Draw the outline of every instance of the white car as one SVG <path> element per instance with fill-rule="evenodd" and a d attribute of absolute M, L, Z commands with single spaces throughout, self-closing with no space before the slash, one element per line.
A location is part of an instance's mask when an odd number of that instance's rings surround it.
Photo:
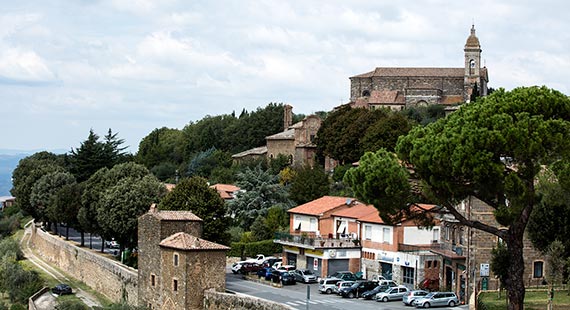
<path fill-rule="evenodd" d="M 231 268 L 232 272 L 235 274 L 237 274 L 241 268 L 243 263 L 246 263 L 246 261 L 241 261 L 234 263 Z"/>

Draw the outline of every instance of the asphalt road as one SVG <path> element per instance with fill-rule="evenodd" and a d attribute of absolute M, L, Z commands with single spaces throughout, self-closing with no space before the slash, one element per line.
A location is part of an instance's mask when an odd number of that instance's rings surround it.
<path fill-rule="evenodd" d="M 295 285 L 288 285 L 281 288 L 246 280 L 240 275 L 234 275 L 227 269 L 226 276 L 226 288 L 231 291 L 273 301 L 287 305 L 292 309 L 301 310 L 311 309 L 312 310 L 329 310 L 352 309 L 364 310 L 393 309 L 401 310 L 402 309 L 413 309 L 415 308 L 405 306 L 401 301 L 381 302 L 377 302 L 373 300 L 353 299 L 343 298 L 334 294 L 329 295 L 319 293 L 318 288 L 318 284 L 306 284 L 298 283 Z M 448 307 L 436 308 L 445 310 L 450 309 L 468 309 L 467 305 L 452 308 Z M 308 308 L 307 305 L 307 286 L 310 286 L 310 298 Z"/>
<path fill-rule="evenodd" d="M 89 233 L 85 233 L 85 247 L 89 248 L 90 244 L 90 237 L 91 239 L 91 245 L 94 250 L 100 250 L 102 241 L 100 236 L 94 235 L 91 236 Z M 77 243 L 77 244 L 81 244 L 81 237 L 80 233 L 76 231 L 71 227 L 69 230 L 69 239 Z M 118 249 L 111 249 L 105 246 L 104 252 L 106 253 L 118 255 Z M 65 236 L 66 230 L 65 226 L 58 226 L 59 231 L 61 236 Z"/>

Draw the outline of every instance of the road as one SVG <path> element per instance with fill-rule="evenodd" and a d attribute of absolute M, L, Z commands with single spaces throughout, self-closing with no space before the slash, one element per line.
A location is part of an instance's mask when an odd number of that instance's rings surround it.
<path fill-rule="evenodd" d="M 81 244 L 81 234 L 70 227 L 69 232 L 69 240 L 76 242 L 77 244 Z M 91 240 L 92 249 L 96 250 L 100 250 L 102 241 L 100 236 L 92 235 Z M 106 253 L 118 255 L 118 249 L 110 249 L 107 247 L 105 247 L 104 252 Z M 90 234 L 85 232 L 85 247 L 89 248 L 90 242 Z M 61 236 L 65 237 L 66 228 L 62 225 L 57 227 L 60 230 Z"/>
<path fill-rule="evenodd" d="M 343 298 L 334 294 L 328 295 L 319 293 L 318 288 L 318 284 L 305 284 L 299 283 L 295 285 L 289 285 L 282 288 L 274 287 L 264 284 L 246 280 L 240 275 L 233 275 L 229 269 L 226 273 L 226 288 L 231 291 L 277 302 L 288 306 L 292 309 L 301 310 L 311 309 L 312 310 L 331 310 L 354 309 L 363 310 L 394 309 L 399 310 L 406 309 L 410 310 L 415 308 L 405 306 L 401 301 L 394 301 L 385 303 L 372 300 L 354 299 Z M 452 308 L 448 307 L 436 308 L 445 310 L 450 309 L 468 309 L 467 305 Z M 307 309 L 307 286 L 310 286 L 310 295 L 309 306 Z"/>

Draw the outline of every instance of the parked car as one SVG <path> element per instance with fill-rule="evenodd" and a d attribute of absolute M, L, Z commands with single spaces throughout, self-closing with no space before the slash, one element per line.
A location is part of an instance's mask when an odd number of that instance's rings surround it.
<path fill-rule="evenodd" d="M 250 262 L 261 264 L 265 261 L 266 257 L 262 254 L 257 254 L 255 258 L 248 259 L 245 261 Z"/>
<path fill-rule="evenodd" d="M 264 267 L 271 267 L 277 262 L 282 262 L 282 260 L 281 258 L 273 257 L 268 257 L 260 264 Z"/>
<path fill-rule="evenodd" d="M 380 301 L 384 302 L 396 300 L 401 300 L 403 299 L 403 295 L 409 291 L 406 287 L 402 286 L 397 286 L 399 287 L 393 287 L 383 292 L 377 294 L 375 298 L 376 298 L 376 301 Z"/>
<path fill-rule="evenodd" d="M 334 290 L 338 282 L 342 281 L 341 279 L 335 278 L 325 278 L 319 280 L 319 292 L 329 294 L 333 293 Z"/>
<path fill-rule="evenodd" d="M 377 285 L 376 287 L 371 290 L 362 293 L 361 297 L 365 299 L 374 299 L 377 293 L 383 292 L 392 287 L 393 286 L 383 285 Z"/>
<path fill-rule="evenodd" d="M 273 270 L 275 270 L 271 267 L 263 267 L 257 271 L 257 275 L 259 279 L 264 278 L 265 278 L 268 271 L 268 269 L 270 273 Z"/>
<path fill-rule="evenodd" d="M 333 288 L 333 292 L 337 294 L 341 294 L 340 293 L 343 288 L 346 288 L 351 286 L 356 282 L 354 281 L 341 281 L 336 284 L 337 285 Z"/>
<path fill-rule="evenodd" d="M 459 300 L 457 296 L 454 292 L 433 292 L 428 294 L 422 298 L 415 300 L 413 306 L 418 307 L 429 308 L 433 306 L 446 306 L 453 307 L 459 304 Z"/>
<path fill-rule="evenodd" d="M 241 268 L 242 264 L 247 263 L 244 261 L 238 261 L 240 262 L 236 262 L 233 264 L 232 265 L 231 269 L 234 274 L 237 274 L 238 273 L 240 268 Z"/>
<path fill-rule="evenodd" d="M 257 271 L 261 269 L 261 267 L 259 264 L 252 262 L 244 262 L 238 270 L 238 272 L 242 274 L 257 273 Z"/>
<path fill-rule="evenodd" d="M 119 243 L 113 239 L 111 240 L 105 241 L 105 246 L 110 249 L 119 249 L 120 247 Z"/>
<path fill-rule="evenodd" d="M 271 281 L 272 276 L 272 272 L 276 270 L 275 268 L 269 267 L 266 269 L 265 277 L 264 275 L 265 279 L 265 280 L 270 281 Z"/>
<path fill-rule="evenodd" d="M 356 281 L 357 279 L 356 275 L 353 273 L 349 271 L 338 271 L 333 274 L 328 276 L 330 278 L 338 278 L 343 280 L 352 281 Z"/>
<path fill-rule="evenodd" d="M 357 281 L 359 282 L 355 282 L 352 286 L 343 288 L 340 290 L 339 295 L 343 297 L 354 298 L 359 298 L 364 292 L 368 291 L 377 286 L 377 283 L 376 283 L 372 281 Z"/>
<path fill-rule="evenodd" d="M 307 269 L 301 269 L 299 270 L 294 270 L 293 273 L 297 282 L 310 283 L 312 283 L 317 282 L 317 278 L 315 274 L 311 270 Z"/>
<path fill-rule="evenodd" d="M 429 294 L 429 292 L 424 290 L 413 290 L 415 291 L 410 291 L 403 295 L 403 297 L 402 302 L 403 300 L 404 305 L 409 306 L 413 305 L 414 301 L 418 299 L 422 298 L 428 294 Z"/>
<path fill-rule="evenodd" d="M 59 295 L 72 294 L 72 289 L 69 285 L 61 283 L 61 284 L 56 285 L 53 289 L 52 287 L 52 293 Z"/>
<path fill-rule="evenodd" d="M 295 278 L 293 274 L 292 275 L 289 271 L 279 270 L 275 270 L 273 271 L 272 272 L 272 282 L 277 283 L 282 283 L 283 285 L 290 284 L 296 284 Z"/>
<path fill-rule="evenodd" d="M 275 269 L 278 269 L 276 270 L 288 271 L 295 270 L 296 268 L 295 266 L 291 265 L 283 265 L 281 266 Z"/>
<path fill-rule="evenodd" d="M 398 285 L 395 281 L 391 280 L 387 280 L 383 279 L 385 280 L 380 280 L 376 283 L 378 283 L 378 285 L 390 287 L 397 287 Z"/>

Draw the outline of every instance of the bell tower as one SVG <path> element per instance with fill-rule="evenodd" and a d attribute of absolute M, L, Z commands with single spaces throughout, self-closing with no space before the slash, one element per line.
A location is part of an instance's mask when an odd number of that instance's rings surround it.
<path fill-rule="evenodd" d="M 469 37 L 468 37 L 464 48 L 465 62 L 465 67 L 464 82 L 466 102 L 468 102 L 471 93 L 476 85 L 480 90 L 481 86 L 481 53 L 482 52 L 479 40 L 475 33 L 475 28 L 473 24 L 472 26 Z"/>

